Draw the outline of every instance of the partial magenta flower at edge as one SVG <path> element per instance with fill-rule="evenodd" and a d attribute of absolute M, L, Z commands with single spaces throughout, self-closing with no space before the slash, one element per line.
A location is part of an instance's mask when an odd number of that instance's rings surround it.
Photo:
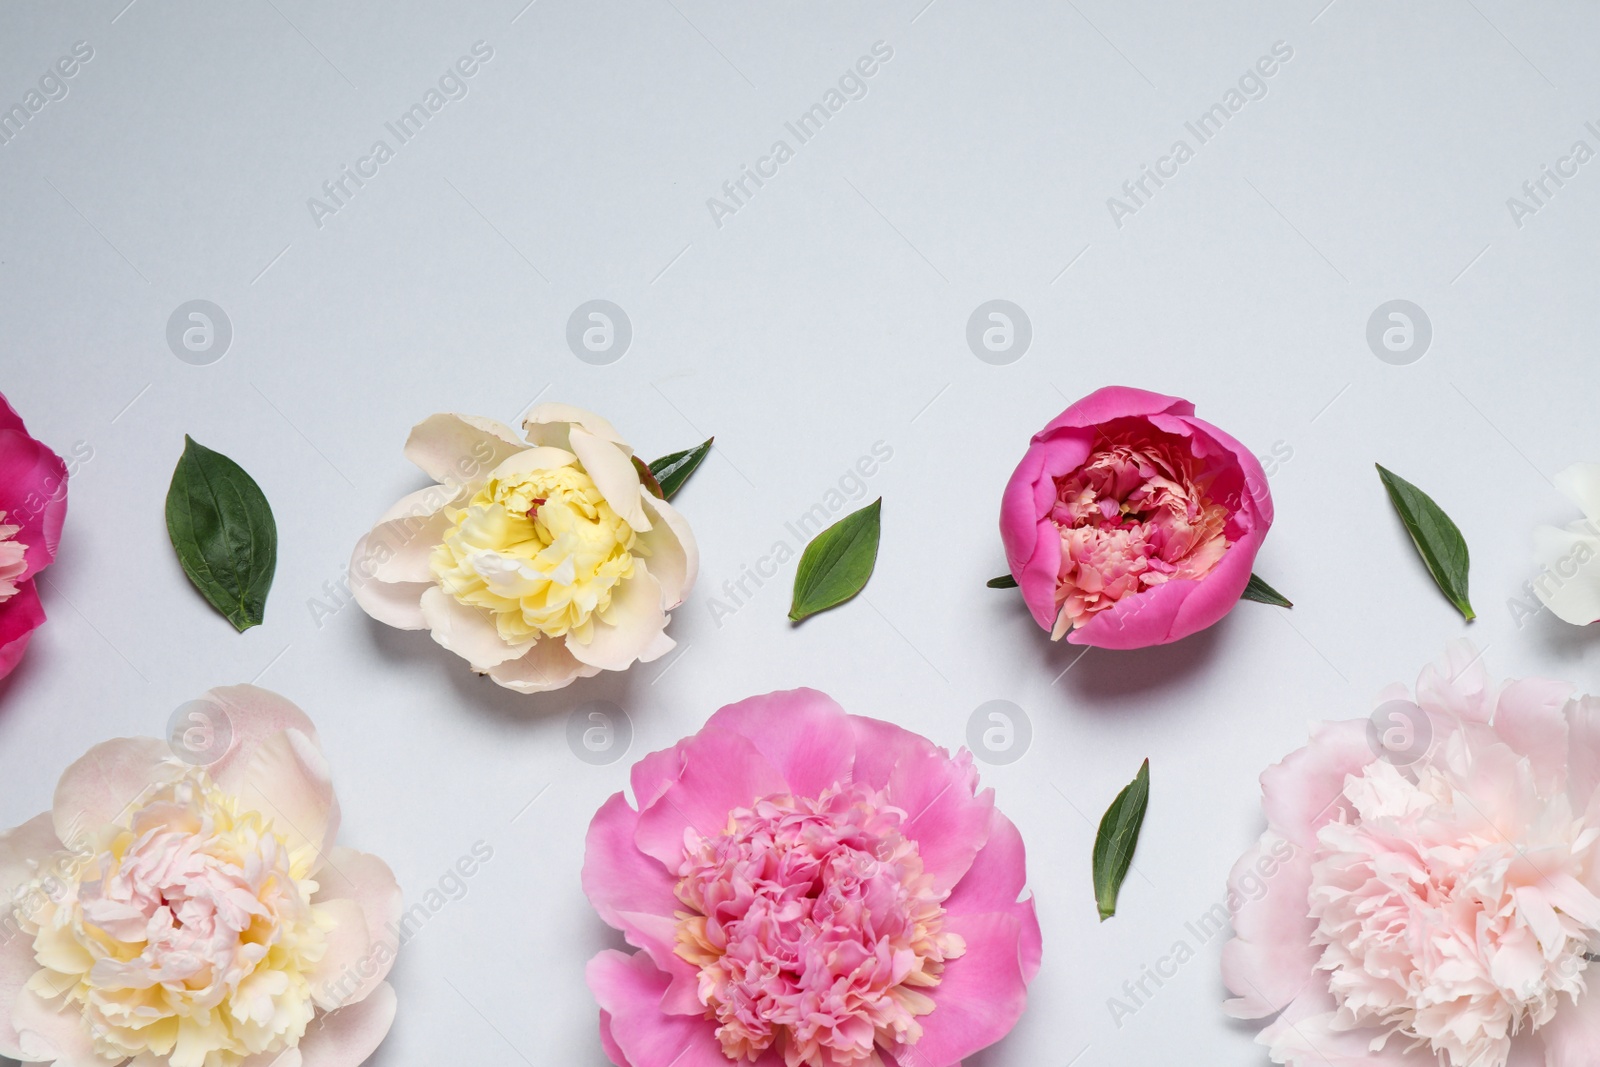
<path fill-rule="evenodd" d="M 1022 901 L 1026 854 L 1017 828 L 994 807 L 993 790 L 980 791 L 968 751 L 953 756 L 924 738 L 883 721 L 849 715 L 822 693 L 801 689 L 752 698 L 720 709 L 699 733 L 637 762 L 630 779 L 638 810 L 619 792 L 600 809 L 589 828 L 582 881 L 595 910 L 639 952 L 603 951 L 588 965 L 587 980 L 599 1003 L 602 1046 L 617 1067 L 780 1067 L 949 1067 L 1006 1035 L 1020 1017 L 1041 958 L 1041 935 L 1031 897 Z"/>
<path fill-rule="evenodd" d="M 1194 416 L 1194 406 L 1182 399 L 1125 387 L 1105 387 L 1076 402 L 1037 434 L 1004 491 L 999 525 L 1010 568 L 1036 621 L 1058 641 L 1116 649 L 1140 648 L 1179 640 L 1220 620 L 1237 603 L 1248 582 L 1255 557 L 1273 519 L 1273 507 L 1264 472 L 1255 456 L 1234 438 Z"/>
<path fill-rule="evenodd" d="M 1413 694 L 1397 684 L 1380 693 L 1374 718 L 1314 724 L 1309 743 L 1261 775 L 1266 832 L 1233 868 L 1228 889 L 1235 936 L 1222 950 L 1222 976 L 1235 997 L 1224 1006 L 1230 1016 L 1266 1021 L 1257 1039 L 1275 1063 L 1301 1067 L 1590 1067 L 1600 1062 L 1600 987 L 1593 968 L 1600 948 L 1600 698 L 1575 696 L 1568 683 L 1533 678 L 1492 685 L 1470 644 L 1457 640 L 1441 661 L 1422 670 Z"/>
<path fill-rule="evenodd" d="M 67 508 L 67 471 L 61 458 L 32 436 L 4 396 L 0 394 L 0 679 L 9 674 L 20 660 L 35 629 L 46 620 L 33 578 L 54 560 Z"/>

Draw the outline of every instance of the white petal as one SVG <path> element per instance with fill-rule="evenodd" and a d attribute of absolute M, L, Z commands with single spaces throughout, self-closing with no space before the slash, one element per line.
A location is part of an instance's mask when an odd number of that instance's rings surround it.
<path fill-rule="evenodd" d="M 302 731 L 292 728 L 273 735 L 257 745 L 248 761 L 235 764 L 216 777 L 218 785 L 238 798 L 242 806 L 266 816 L 294 853 L 296 861 L 312 871 L 319 869 L 336 836 L 340 820 L 339 806 L 332 785 L 328 764 L 317 745 Z"/>
<path fill-rule="evenodd" d="M 591 640 L 585 645 L 569 633 L 566 639 L 567 648 L 579 661 L 606 670 L 624 670 L 636 661 L 648 661 L 668 652 L 675 644 L 663 634 L 668 619 L 663 609 L 660 585 L 643 560 L 635 560 L 635 574 L 615 588 L 604 620 L 596 618 Z"/>
<path fill-rule="evenodd" d="M 591 677 L 599 673 L 599 668 L 579 662 L 569 651 L 563 641 L 556 639 L 539 640 L 523 657 L 497 665 L 489 670 L 489 676 L 501 686 L 523 693 L 538 693 L 563 688 L 579 677 Z"/>
<path fill-rule="evenodd" d="M 652 527 L 642 508 L 643 490 L 637 470 L 629 454 L 616 444 L 595 436 L 576 426 L 570 434 L 573 449 L 597 487 L 615 512 L 636 531 L 648 531 Z"/>
<path fill-rule="evenodd" d="M 54 1062 L 57 1067 L 105 1067 L 107 1061 L 98 1057 L 93 1051 L 93 1043 L 82 1020 L 81 1010 L 67 1004 L 65 997 L 47 1001 L 26 988 L 17 996 L 11 1022 L 18 1035 L 18 1042 L 23 1054 L 19 1058 L 26 1061 Z"/>
<path fill-rule="evenodd" d="M 1600 463 L 1577 463 L 1558 473 L 1553 480 L 1557 489 L 1577 506 L 1589 519 L 1600 522 Z"/>
<path fill-rule="evenodd" d="M 322 1016 L 313 1022 L 298 1047 L 303 1067 L 356 1067 L 366 1061 L 388 1033 L 395 1015 L 396 1001 L 393 989 L 388 983 L 382 983 L 363 1000 Z"/>
<path fill-rule="evenodd" d="M 690 526 L 680 513 L 667 502 L 646 493 L 644 500 L 645 509 L 658 519 L 650 530 L 639 536 L 640 543 L 650 552 L 649 567 L 661 585 L 664 607 L 669 610 L 681 604 L 696 580 L 698 572 L 698 549 Z"/>
<path fill-rule="evenodd" d="M 332 979 L 340 1004 L 353 1004 L 363 999 L 388 975 L 399 947 L 396 934 L 389 927 L 399 921 L 403 905 L 402 894 L 388 865 L 376 856 L 340 846 L 329 852 L 328 862 L 318 874 L 319 891 L 314 899 L 317 904 L 334 903 L 353 904 L 358 907 L 364 926 L 364 942 L 368 947 L 366 955 L 357 961 L 352 972 L 334 973 Z M 326 969 L 326 959 L 319 969 Z"/>
<path fill-rule="evenodd" d="M 563 448 L 541 446 L 526 449 L 506 459 L 489 473 L 491 478 L 506 479 L 536 471 L 557 469 L 575 464 L 578 460 L 575 454 Z"/>
<path fill-rule="evenodd" d="M 1533 583 L 1535 595 L 1562 620 L 1575 625 L 1586 625 L 1600 619 L 1600 539 L 1576 526 L 1563 529 L 1541 525 L 1534 530 L 1535 561 L 1541 568 L 1541 574 Z"/>
<path fill-rule="evenodd" d="M 525 417 L 523 426 L 530 443 L 570 449 L 569 434 L 573 426 L 580 427 L 594 436 L 627 447 L 611 423 L 600 416 L 568 404 L 558 403 L 546 403 L 535 407 Z"/>
<path fill-rule="evenodd" d="M 421 598 L 421 609 L 432 636 L 435 641 L 468 661 L 475 670 L 482 672 L 498 664 L 521 656 L 527 651 L 529 644 L 512 645 L 502 639 L 488 610 L 464 605 L 437 586 L 428 589 Z"/>
<path fill-rule="evenodd" d="M 412 429 L 405 446 L 404 455 L 436 481 L 454 486 L 478 480 L 509 456 L 527 447 L 512 428 L 496 420 L 453 413 L 440 413 L 427 418 Z"/>

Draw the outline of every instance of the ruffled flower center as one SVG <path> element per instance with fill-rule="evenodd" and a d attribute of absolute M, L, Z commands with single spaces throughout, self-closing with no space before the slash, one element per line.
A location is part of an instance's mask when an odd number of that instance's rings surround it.
<path fill-rule="evenodd" d="M 1224 531 L 1229 509 L 1209 497 L 1209 486 L 1187 440 L 1145 429 L 1101 428 L 1101 444 L 1080 467 L 1056 480 L 1057 498 L 1050 517 L 1060 533 L 1061 555 L 1055 594 L 1058 613 L 1052 637 L 1057 639 L 1123 598 L 1173 579 L 1200 579 L 1213 569 L 1229 545 Z"/>
<path fill-rule="evenodd" d="M 582 642 L 590 640 L 596 614 L 603 619 L 618 585 L 633 576 L 635 555 L 643 555 L 634 530 L 614 512 L 587 472 L 571 465 L 490 479 L 462 508 L 447 511 L 452 525 L 430 556 L 430 568 L 443 590 L 462 604 L 491 611 L 501 638 L 512 645 L 572 633 Z"/>
<path fill-rule="evenodd" d="M 1500 744 L 1473 759 L 1459 734 L 1443 757 L 1421 767 L 1410 778 L 1383 760 L 1348 778 L 1343 792 L 1350 808 L 1320 830 L 1310 898 L 1315 938 L 1338 1008 L 1337 1029 L 1379 1028 L 1375 1050 L 1392 1038 L 1445 1057 L 1450 1067 L 1504 1067 L 1514 1033 L 1540 1028 L 1585 988 L 1584 974 L 1600 928 L 1600 902 L 1581 881 L 1596 859 L 1600 830 L 1573 815 L 1567 796 L 1540 797 L 1528 762 Z M 1494 767 L 1473 766 L 1488 757 Z"/>
<path fill-rule="evenodd" d="M 766 1048 L 779 1048 L 789 1067 L 882 1067 L 876 1046 L 894 1051 L 915 1044 L 923 1032 L 917 1017 L 933 1011 L 935 1002 L 924 991 L 939 984 L 945 962 L 966 952 L 962 937 L 944 929 L 943 898 L 924 871 L 917 845 L 901 833 L 906 813 L 888 804 L 881 792 L 841 783 L 813 799 L 775 794 L 731 813 L 726 830 L 711 838 L 689 830 L 676 893 L 690 911 L 678 913 L 677 954 L 698 968 L 698 996 L 729 1060 L 756 1060 Z"/>
<path fill-rule="evenodd" d="M 149 1053 L 176 1067 L 235 1067 L 251 1055 L 277 1052 L 297 1044 L 315 1013 L 309 975 L 325 953 L 332 922 L 310 902 L 317 887 L 284 842 L 256 812 L 242 812 L 199 771 L 154 790 L 125 818 L 104 845 L 91 853 L 65 856 L 56 866 L 68 873 L 50 901 L 43 889 L 26 895 L 36 903 L 18 917 L 34 938 L 35 959 L 41 966 L 27 986 L 44 999 L 78 1007 L 99 1055 L 116 1062 Z"/>
<path fill-rule="evenodd" d="M 15 538 L 22 527 L 4 523 L 8 513 L 0 509 L 0 603 L 4 603 L 19 592 L 17 582 L 26 571 L 25 557 L 26 546 Z"/>

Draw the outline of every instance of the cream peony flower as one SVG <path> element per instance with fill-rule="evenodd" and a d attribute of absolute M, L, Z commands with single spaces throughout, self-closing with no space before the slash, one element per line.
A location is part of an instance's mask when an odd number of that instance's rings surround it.
<path fill-rule="evenodd" d="M 547 403 L 534 408 L 524 421 L 526 440 L 496 420 L 453 414 L 437 414 L 415 426 L 404 449 L 408 458 L 439 483 L 400 500 L 357 545 L 350 566 L 355 599 L 374 618 L 399 628 L 430 630 L 434 639 L 507 688 L 529 693 L 561 688 L 576 679 L 658 658 L 675 645 L 664 633 L 670 610 L 680 604 L 697 575 L 698 557 L 692 532 L 676 510 L 644 489 L 630 449 L 606 420 L 568 405 Z"/>
<path fill-rule="evenodd" d="M 383 980 L 394 959 L 401 895 L 388 866 L 375 857 L 334 845 L 340 816 L 313 726 L 297 706 L 252 685 L 212 690 L 205 698 L 227 722 L 228 749 L 206 768 L 179 759 L 165 741 L 119 738 L 96 746 L 64 772 L 52 810 L 0 836 L 0 1035 L 0 1055 L 65 1067 L 124 1064 L 145 1067 L 356 1067 L 384 1039 L 395 1013 L 394 991 Z"/>
<path fill-rule="evenodd" d="M 1536 561 L 1541 565 L 1541 574 L 1532 584 L 1533 591 L 1540 601 L 1562 620 L 1576 625 L 1586 625 L 1600 620 L 1600 463 L 1579 463 L 1556 475 L 1555 484 L 1585 515 L 1585 519 L 1561 528 L 1541 525 L 1534 530 Z"/>

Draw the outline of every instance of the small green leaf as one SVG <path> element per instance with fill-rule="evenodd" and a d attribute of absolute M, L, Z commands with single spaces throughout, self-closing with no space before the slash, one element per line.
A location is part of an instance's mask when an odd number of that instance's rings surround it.
<path fill-rule="evenodd" d="M 1008 573 L 988 580 L 986 584 L 987 588 L 1000 589 L 1018 588 L 1018 582 L 1013 576 Z"/>
<path fill-rule="evenodd" d="M 697 446 L 661 457 L 650 464 L 649 468 L 662 491 L 659 495 L 669 500 L 673 497 L 710 452 L 714 441 L 714 436 Z"/>
<path fill-rule="evenodd" d="M 165 503 L 168 534 L 183 569 L 200 593 L 241 632 L 263 621 L 265 601 L 274 577 L 277 547 L 276 527 L 270 507 L 258 484 L 233 460 L 186 437 L 185 449 L 176 466 Z"/>
<path fill-rule="evenodd" d="M 1468 599 L 1469 555 L 1467 546 L 1457 526 L 1427 494 L 1380 465 L 1375 464 L 1391 501 L 1420 555 L 1441 591 L 1469 622 L 1476 617 Z"/>
<path fill-rule="evenodd" d="M 1128 873 L 1145 816 L 1149 793 L 1149 760 L 1146 759 L 1132 782 L 1121 791 L 1103 816 L 1097 832 L 1093 853 L 1093 879 L 1099 915 L 1102 922 L 1115 914 L 1119 891 Z"/>
<path fill-rule="evenodd" d="M 665 495 L 663 490 L 651 468 L 636 456 L 632 456 L 632 461 L 643 487 L 652 495 L 660 499 L 665 499 Z"/>
<path fill-rule="evenodd" d="M 1294 604 L 1258 576 L 1252 573 L 1245 589 L 1241 595 L 1241 599 L 1254 601 L 1274 606 L 1292 608 Z"/>
<path fill-rule="evenodd" d="M 862 590 L 873 570 L 879 546 L 881 497 L 871 504 L 845 517 L 823 531 L 806 546 L 797 569 L 789 618 L 796 622 L 848 600 Z"/>

